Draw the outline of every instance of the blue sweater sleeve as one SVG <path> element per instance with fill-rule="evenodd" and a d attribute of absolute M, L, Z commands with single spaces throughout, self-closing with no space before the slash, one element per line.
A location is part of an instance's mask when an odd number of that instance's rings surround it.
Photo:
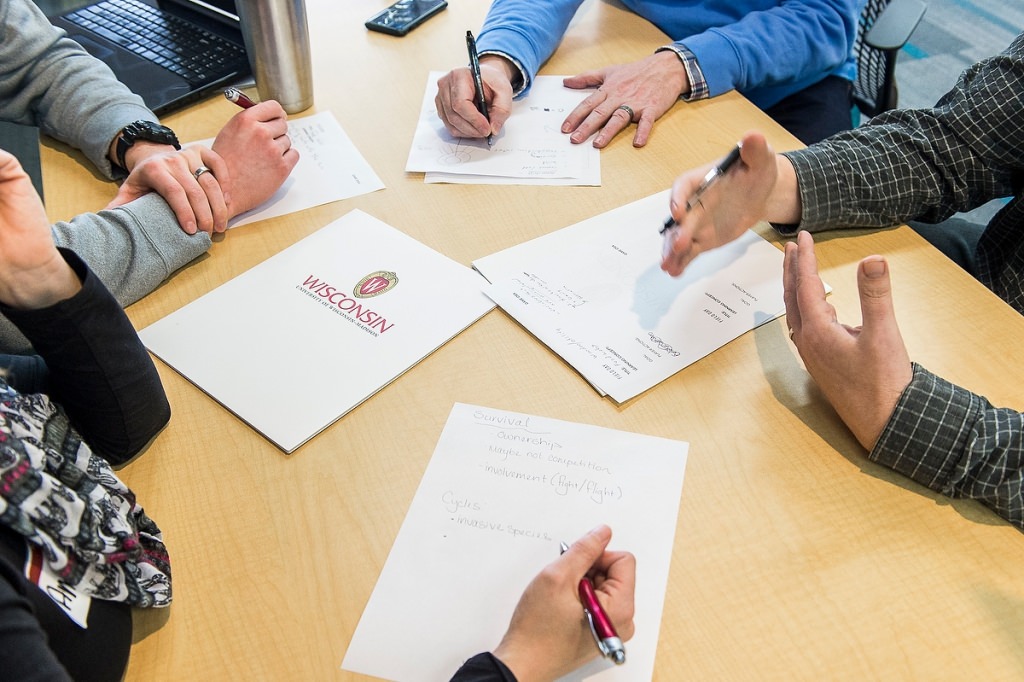
<path fill-rule="evenodd" d="M 517 60 L 525 70 L 526 91 L 544 62 L 548 59 L 557 47 L 582 0 L 494 0 L 477 38 L 477 45 L 480 52 L 501 52 Z"/>
<path fill-rule="evenodd" d="M 863 0 L 623 0 L 623 4 L 695 54 L 713 96 L 737 88 L 761 108 L 767 107 L 831 74 L 854 80 L 856 71 L 851 52 Z M 498 52 L 511 56 L 523 66 L 528 84 L 557 47 L 583 0 L 494 0 L 477 40 L 481 52 Z M 651 45 L 652 52 L 661 45 Z"/>
<path fill-rule="evenodd" d="M 771 7 L 752 8 L 735 22 L 709 28 L 695 35 L 672 37 L 695 55 L 708 84 L 710 97 L 734 89 L 739 90 L 760 108 L 769 107 L 789 95 L 813 84 L 830 75 L 837 75 L 852 81 L 856 76 L 855 64 L 851 56 L 861 4 L 860 0 L 801 0 L 770 3 Z"/>

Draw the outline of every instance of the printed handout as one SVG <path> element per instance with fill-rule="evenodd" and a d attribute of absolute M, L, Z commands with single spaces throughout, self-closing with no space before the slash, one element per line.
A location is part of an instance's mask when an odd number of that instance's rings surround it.
<path fill-rule="evenodd" d="M 610 549 L 628 550 L 637 557 L 635 636 L 626 643 L 627 661 L 621 667 L 600 659 L 569 678 L 620 681 L 650 679 L 652 675 L 688 449 L 684 442 L 473 405 L 455 404 L 341 665 L 346 670 L 404 682 L 447 680 L 471 655 L 492 649 L 499 642 L 523 589 L 543 567 L 558 557 L 560 541 L 570 543 L 599 524 L 608 524 L 613 533 Z"/>
<path fill-rule="evenodd" d="M 728 245 L 701 254 L 678 279 L 659 270 L 663 239 L 659 232 L 668 210 L 668 192 L 662 192 L 564 229 L 483 258 L 472 263 L 493 284 L 485 291 L 496 303 L 581 373 L 598 391 L 621 403 L 634 397 L 748 331 L 783 314 L 782 252 L 752 231 Z"/>
<path fill-rule="evenodd" d="M 486 139 L 454 138 L 446 129 L 438 116 L 434 103 L 437 81 L 444 73 L 430 72 L 420 115 L 405 171 L 410 172 L 426 172 L 425 183 L 442 182 L 476 184 L 600 185 L 600 153 L 589 143 L 573 145 L 560 129 L 565 118 L 590 92 L 565 88 L 561 76 L 537 76 L 527 97 L 513 102 L 512 114 L 489 148 Z"/>

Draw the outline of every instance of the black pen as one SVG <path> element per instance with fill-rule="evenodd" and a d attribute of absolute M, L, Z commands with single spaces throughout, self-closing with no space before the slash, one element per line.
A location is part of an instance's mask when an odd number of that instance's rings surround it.
<path fill-rule="evenodd" d="M 476 107 L 483 116 L 489 120 L 489 116 L 487 104 L 485 98 L 481 72 L 480 70 L 479 57 L 476 46 L 475 40 L 471 31 L 467 31 L 466 36 L 467 49 L 469 56 L 471 73 L 474 80 Z M 487 137 L 487 142 L 489 147 L 493 144 L 493 135 L 489 133 Z"/>
<path fill-rule="evenodd" d="M 702 197 L 740 158 L 741 143 L 737 143 L 735 147 L 729 152 L 721 162 L 708 171 L 694 193 L 686 202 L 686 212 L 692 210 L 700 201 Z M 664 233 L 678 224 L 671 214 L 664 222 L 659 234 Z"/>

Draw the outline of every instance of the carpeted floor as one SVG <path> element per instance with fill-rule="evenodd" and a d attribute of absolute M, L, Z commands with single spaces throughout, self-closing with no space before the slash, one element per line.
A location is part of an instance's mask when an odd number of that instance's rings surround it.
<path fill-rule="evenodd" d="M 926 0 L 928 7 L 923 19 L 900 55 L 897 65 L 897 81 L 899 88 L 899 106 L 912 108 L 930 106 L 955 83 L 960 73 L 972 63 L 1003 50 L 1019 33 L 1024 32 L 1024 3 L 1020 0 Z"/>
<path fill-rule="evenodd" d="M 902 108 L 929 107 L 954 85 L 961 72 L 972 63 L 1002 51 L 1019 33 L 1024 32 L 1024 0 L 926 0 L 928 7 L 921 22 L 898 58 L 896 75 L 899 92 L 898 105 Z M 996 200 L 962 216 L 984 224 L 1005 202 Z"/>

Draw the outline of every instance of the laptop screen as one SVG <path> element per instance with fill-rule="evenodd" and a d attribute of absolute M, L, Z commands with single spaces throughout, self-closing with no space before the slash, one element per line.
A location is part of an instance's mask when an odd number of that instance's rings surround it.
<path fill-rule="evenodd" d="M 171 0 L 176 4 L 187 8 L 209 17 L 233 26 L 237 28 L 240 22 L 239 15 L 237 11 L 235 0 Z"/>

